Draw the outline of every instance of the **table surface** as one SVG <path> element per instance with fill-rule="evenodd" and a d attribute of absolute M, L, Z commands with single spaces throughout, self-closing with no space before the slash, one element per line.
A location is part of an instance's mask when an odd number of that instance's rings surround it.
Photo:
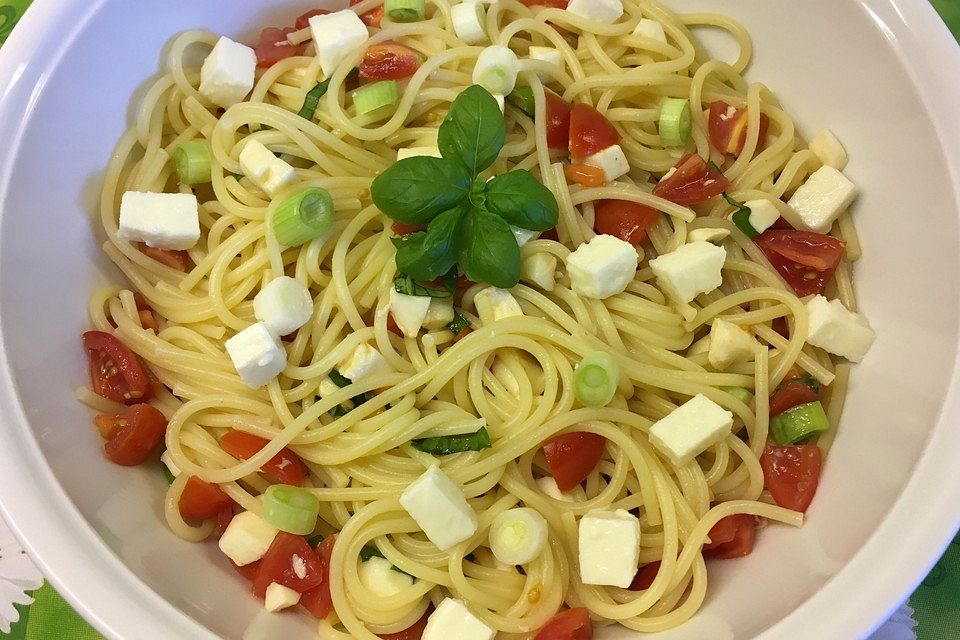
<path fill-rule="evenodd" d="M 98 640 L 102 637 L 93 630 L 44 582 L 42 577 L 23 552 L 14 538 L 0 519 L 0 640 Z M 943 557 L 911 597 L 870 640 L 954 640 L 960 627 L 960 534 Z M 0 45 L 4 42 L 32 0 L 0 0 Z M 960 0 L 930 0 L 943 17 L 953 33 L 960 41 Z"/>

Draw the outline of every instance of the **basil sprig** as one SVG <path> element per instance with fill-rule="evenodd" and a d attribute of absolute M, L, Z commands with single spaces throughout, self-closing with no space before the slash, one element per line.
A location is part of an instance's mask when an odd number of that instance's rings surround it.
<path fill-rule="evenodd" d="M 506 131 L 503 117 L 497 102 L 487 90 L 475 84 L 462 92 L 454 101 L 438 133 L 438 144 L 442 157 L 412 157 L 397 162 L 374 180 L 371 189 L 373 202 L 388 217 L 406 224 L 427 225 L 426 231 L 415 232 L 393 240 L 397 248 L 396 263 L 399 271 L 417 281 L 431 281 L 447 273 L 457 264 L 470 280 L 509 289 L 519 282 L 520 250 L 510 225 L 532 231 L 545 231 L 557 225 L 559 209 L 555 196 L 526 170 L 514 170 L 487 182 L 480 174 L 496 161 L 505 142 Z"/>
<path fill-rule="evenodd" d="M 455 270 L 451 270 L 439 280 L 439 286 L 434 282 L 419 282 L 408 275 L 398 275 L 394 281 L 394 285 L 397 292 L 403 294 L 412 296 L 436 298 L 442 299 L 453 297 L 456 290 L 457 280 L 457 274 Z"/>
<path fill-rule="evenodd" d="M 755 229 L 750 222 L 751 209 L 744 204 L 734 199 L 724 192 L 723 197 L 729 205 L 735 207 L 736 211 L 732 214 L 732 219 L 736 226 L 746 235 L 751 239 L 758 237 L 761 233 Z"/>

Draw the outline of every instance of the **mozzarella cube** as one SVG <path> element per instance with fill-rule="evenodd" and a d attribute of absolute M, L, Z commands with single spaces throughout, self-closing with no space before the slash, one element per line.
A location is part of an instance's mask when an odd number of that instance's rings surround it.
<path fill-rule="evenodd" d="M 390 312 L 397 326 L 406 337 L 413 338 L 417 336 L 425 320 L 430 306 L 431 298 L 423 296 L 413 296 L 397 292 L 395 288 L 391 288 L 389 302 Z"/>
<path fill-rule="evenodd" d="M 423 322 L 423 328 L 430 330 L 437 330 L 445 328 L 454 321 L 455 317 L 453 302 L 452 298 L 432 298 L 429 305 L 426 316 Z"/>
<path fill-rule="evenodd" d="M 829 301 L 819 294 L 806 303 L 810 327 L 807 342 L 833 354 L 841 356 L 852 362 L 860 362 L 865 356 L 877 336 L 864 315 L 849 310 L 838 300 Z"/>
<path fill-rule="evenodd" d="M 590 20 L 606 23 L 615 23 L 624 13 L 622 0 L 570 0 L 566 11 Z"/>
<path fill-rule="evenodd" d="M 525 229 L 511 225 L 510 227 L 513 234 L 516 239 L 519 246 L 522 247 L 532 240 L 537 238 L 539 236 L 539 232 Z"/>
<path fill-rule="evenodd" d="M 488 626 L 481 620 L 471 613 L 463 602 L 446 597 L 430 616 L 422 636 L 422 640 L 492 640 L 496 635 L 496 631 Z"/>
<path fill-rule="evenodd" d="M 646 18 L 642 18 L 635 29 L 633 35 L 644 37 L 667 44 L 667 38 L 662 24 L 658 21 Z"/>
<path fill-rule="evenodd" d="M 829 166 L 823 166 L 808 178 L 805 184 L 799 187 L 789 201 L 789 205 L 797 212 L 804 229 L 821 233 L 827 233 L 836 219 L 852 204 L 859 192 L 858 188 L 838 170 Z"/>
<path fill-rule="evenodd" d="M 578 538 L 580 571 L 581 579 L 584 584 L 613 586 L 628 588 L 636 575 L 639 559 L 641 529 L 639 519 L 621 508 L 615 511 L 599 510 L 591 510 L 579 521 L 579 534 Z"/>
<path fill-rule="evenodd" d="M 401 494 L 400 503 L 438 549 L 444 551 L 468 539 L 476 533 L 478 526 L 478 519 L 476 514 L 467 502 L 458 485 L 440 470 L 439 466 L 433 465 Z"/>
<path fill-rule="evenodd" d="M 491 94 L 503 96 L 508 95 L 514 90 L 519 69 L 519 61 L 516 55 L 510 48 L 499 45 L 493 45 L 485 48 L 478 58 L 472 77 L 473 83 L 481 86 L 488 90 Z"/>
<path fill-rule="evenodd" d="M 339 391 L 341 388 L 328 377 L 325 377 L 320 383 L 318 387 L 318 395 L 322 398 L 327 398 Z"/>
<path fill-rule="evenodd" d="M 300 602 L 301 593 L 273 581 L 266 589 L 264 604 L 266 610 L 272 612 L 277 612 L 290 607 L 294 606 Z"/>
<path fill-rule="evenodd" d="M 478 315 L 485 326 L 506 318 L 524 315 L 519 303 L 508 290 L 491 287 L 487 287 L 475 295 L 474 302 Z"/>
<path fill-rule="evenodd" d="M 566 267 L 570 277 L 572 290 L 580 296 L 601 300 L 623 292 L 636 275 L 639 257 L 635 248 L 627 242 L 611 235 L 598 235 L 569 254 L 566 261 Z"/>
<path fill-rule="evenodd" d="M 754 358 L 757 343 L 749 333 L 739 326 L 717 317 L 713 322 L 710 334 L 710 343 L 708 355 L 709 362 L 716 370 L 721 371 L 738 362 L 748 361 Z"/>
<path fill-rule="evenodd" d="M 720 228 L 704 227 L 690 231 L 687 236 L 687 243 L 700 242 L 708 242 L 715 243 L 723 240 L 730 236 L 730 231 L 726 229 Z"/>
<path fill-rule="evenodd" d="M 168 450 L 165 450 L 161 456 L 160 459 L 172 476 L 177 477 L 181 474 L 181 471 L 177 465 L 173 461 Z"/>
<path fill-rule="evenodd" d="M 848 156 L 844 147 L 837 137 L 829 130 L 826 129 L 819 132 L 810 142 L 809 148 L 821 161 L 825 165 L 841 171 L 845 168 L 848 162 Z"/>
<path fill-rule="evenodd" d="M 561 492 L 554 478 L 549 476 L 537 478 L 536 483 L 539 489 L 546 495 L 556 500 L 570 503 L 575 502 L 574 496 Z"/>
<path fill-rule="evenodd" d="M 245 145 L 239 156 L 239 162 L 245 174 L 271 198 L 284 187 L 296 180 L 296 171 L 291 165 L 274 155 L 270 150 L 257 140 L 250 140 Z"/>
<path fill-rule="evenodd" d="M 722 275 L 721 271 L 726 259 L 726 249 L 703 240 L 686 244 L 674 251 L 660 256 L 649 263 L 660 287 L 677 302 L 683 304 L 690 303 L 698 295 L 715 290 L 722 284 Z"/>
<path fill-rule="evenodd" d="M 199 92 L 213 103 L 225 109 L 244 100 L 254 86 L 257 57 L 253 49 L 225 37 L 221 37 L 205 60 L 201 68 Z"/>
<path fill-rule="evenodd" d="M 529 55 L 530 59 L 542 61 L 546 62 L 557 67 L 562 67 L 562 55 L 561 51 L 553 47 L 529 46 Z M 550 80 L 551 76 L 540 72 L 539 76 L 542 82 L 546 82 Z"/>
<path fill-rule="evenodd" d="M 451 7 L 451 20 L 456 34 L 466 45 L 478 45 L 488 40 L 486 29 L 486 15 L 484 7 L 478 2 L 467 0 Z"/>
<path fill-rule="evenodd" d="M 254 313 L 257 319 L 263 321 L 269 329 L 279 336 L 288 335 L 300 328 L 308 322 L 314 311 L 313 300 L 307 287 L 297 279 L 287 276 L 281 276 L 269 282 L 254 298 Z"/>
<path fill-rule="evenodd" d="M 243 382 L 253 389 L 258 389 L 268 383 L 283 371 L 287 363 L 287 357 L 279 337 L 261 321 L 241 331 L 225 342 L 226 350 Z"/>
<path fill-rule="evenodd" d="M 776 206 L 769 200 L 765 199 L 747 201 L 744 206 L 748 207 L 751 213 L 748 219 L 750 226 L 759 233 L 762 233 L 771 227 L 780 217 L 780 213 Z"/>
<path fill-rule="evenodd" d="M 438 146 L 434 145 L 435 146 L 427 146 L 413 147 L 398 149 L 397 154 L 397 161 L 413 157 L 420 157 L 424 156 L 429 157 L 441 158 L 442 156 Z"/>
<path fill-rule="evenodd" d="M 663 418 L 652 425 L 649 431 L 649 441 L 677 466 L 683 466 L 731 433 L 733 422 L 733 414 L 703 395 L 698 394 Z"/>
<path fill-rule="evenodd" d="M 603 169 L 605 182 L 609 183 L 616 180 L 629 172 L 630 168 L 629 163 L 620 145 L 613 145 L 597 153 L 582 159 L 582 163 Z"/>
<path fill-rule="evenodd" d="M 356 382 L 365 377 L 388 370 L 389 366 L 382 354 L 366 342 L 357 346 L 351 354 L 340 362 L 337 367 L 338 372 L 352 382 Z"/>
<path fill-rule="evenodd" d="M 279 530 L 265 521 L 258 514 L 248 511 L 235 515 L 219 540 L 218 545 L 222 552 L 226 555 L 238 566 L 245 566 L 263 558 L 273 541 Z"/>
<path fill-rule="evenodd" d="M 143 242 L 151 247 L 164 249 L 181 250 L 193 247 L 200 238 L 198 203 L 196 196 L 191 194 L 150 193 L 129 191 L 123 194 L 121 204 L 119 220 L 119 239 L 129 242 Z"/>
<path fill-rule="evenodd" d="M 358 576 L 361 583 L 374 594 L 379 597 L 390 597 L 397 594 L 410 587 L 414 584 L 414 579 L 408 575 L 395 570 L 392 564 L 383 558 L 374 556 L 365 561 L 361 561 L 358 570 Z"/>
<path fill-rule="evenodd" d="M 325 77 L 329 78 L 343 61 L 359 51 L 367 41 L 370 36 L 366 26 L 354 11 L 346 9 L 341 11 L 324 15 L 317 15 L 310 18 L 309 23 L 317 53 L 317 57 Z"/>
<path fill-rule="evenodd" d="M 521 279 L 526 282 L 531 283 L 548 292 L 554 290 L 556 283 L 556 272 L 558 264 L 558 258 L 552 254 L 546 253 L 536 253 L 524 259 L 521 264 Z"/>

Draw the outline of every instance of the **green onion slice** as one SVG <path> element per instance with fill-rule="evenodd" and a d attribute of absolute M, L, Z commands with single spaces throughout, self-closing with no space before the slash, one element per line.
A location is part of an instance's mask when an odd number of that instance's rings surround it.
<path fill-rule="evenodd" d="M 179 179 L 183 184 L 190 185 L 209 183 L 211 179 L 211 157 L 209 148 L 205 140 L 191 140 L 177 146 L 174 152 L 174 164 Z"/>
<path fill-rule="evenodd" d="M 583 359 L 574 372 L 574 393 L 577 400 L 586 407 L 595 408 L 607 405 L 612 399 L 616 391 L 619 380 L 619 367 L 615 360 L 606 352 L 596 352 Z"/>
<path fill-rule="evenodd" d="M 830 426 L 822 404 L 818 401 L 799 405 L 780 414 L 770 420 L 769 428 L 772 435 L 778 444 L 784 445 L 793 444 L 804 440 L 814 434 L 828 430 Z"/>
<path fill-rule="evenodd" d="M 425 0 L 386 0 L 384 4 L 385 12 L 393 22 L 411 22 L 423 20 L 426 13 Z"/>
<path fill-rule="evenodd" d="M 353 98 L 357 114 L 361 115 L 369 113 L 381 108 L 393 105 L 398 101 L 399 93 L 397 82 L 394 80 L 383 80 L 360 88 L 353 92 Z"/>
<path fill-rule="evenodd" d="M 272 218 L 272 229 L 278 242 L 288 248 L 304 244 L 328 232 L 332 226 L 334 209 L 332 197 L 326 190 L 318 187 L 311 187 L 287 199 L 278 206 Z"/>
<path fill-rule="evenodd" d="M 733 387 L 725 386 L 720 388 L 720 390 L 733 396 L 748 406 L 749 406 L 754 397 L 753 393 L 746 389 L 741 387 Z"/>
<path fill-rule="evenodd" d="M 161 463 L 162 468 L 165 478 L 169 485 L 172 485 L 176 478 L 170 470 L 166 466 L 166 465 Z"/>
<path fill-rule="evenodd" d="M 415 440 L 412 443 L 415 448 L 426 453 L 439 456 L 470 451 L 479 451 L 493 446 L 486 428 L 482 428 L 473 434 L 468 434 L 438 437 Z"/>
<path fill-rule="evenodd" d="M 506 101 L 522 111 L 531 118 L 535 118 L 535 99 L 531 86 L 517 88 L 506 97 Z"/>
<path fill-rule="evenodd" d="M 659 132 L 662 144 L 669 147 L 684 146 L 689 141 L 692 130 L 692 116 L 689 100 L 671 98 L 664 101 L 661 111 L 659 123 Z"/>
<path fill-rule="evenodd" d="M 264 498 L 262 516 L 264 520 L 278 529 L 292 534 L 305 535 L 312 533 L 316 526 L 319 513 L 320 503 L 318 498 L 308 490 L 288 485 L 273 485 L 265 491 Z"/>

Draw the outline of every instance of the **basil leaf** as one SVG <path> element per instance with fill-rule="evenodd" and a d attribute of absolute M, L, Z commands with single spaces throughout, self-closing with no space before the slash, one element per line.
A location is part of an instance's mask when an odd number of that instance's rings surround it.
<path fill-rule="evenodd" d="M 492 447 L 492 443 L 487 431 L 484 427 L 475 433 L 419 439 L 411 441 L 414 448 L 430 454 L 440 456 L 471 451 L 478 451 Z"/>
<path fill-rule="evenodd" d="M 535 98 L 531 87 L 530 86 L 516 88 L 510 95 L 506 96 L 506 101 L 519 109 L 531 118 L 535 118 Z"/>
<path fill-rule="evenodd" d="M 497 159 L 505 141 L 505 121 L 497 102 L 487 90 L 477 85 L 473 85 L 462 92 L 454 101 L 446 118 L 439 128 L 438 137 L 438 146 L 444 159 L 456 162 L 464 167 L 470 175 L 475 175 L 492 165 Z M 440 178 L 433 177 L 434 185 Z"/>
<path fill-rule="evenodd" d="M 371 186 L 371 193 L 374 204 L 385 214 L 394 220 L 408 224 L 426 224 L 443 212 L 454 208 L 466 198 L 471 187 L 472 177 L 458 164 L 439 158 L 420 156 L 399 161 L 375 178 Z"/>
<path fill-rule="evenodd" d="M 759 236 L 760 232 L 753 227 L 750 221 L 750 217 L 752 213 L 751 209 L 744 204 L 734 199 L 724 192 L 723 197 L 729 205 L 737 209 L 732 216 L 732 220 L 735 224 L 748 238 L 753 239 Z"/>
<path fill-rule="evenodd" d="M 461 224 L 463 216 L 463 209 L 455 208 L 440 214 L 433 219 L 426 232 L 416 232 L 399 240 L 396 259 L 397 267 L 401 273 L 422 281 L 433 280 L 447 273 L 456 264 L 460 243 Z"/>
<path fill-rule="evenodd" d="M 319 104 L 320 99 L 327 93 L 332 77 L 318 83 L 306 94 L 303 105 L 297 115 L 306 119 L 312 121 Z"/>
<path fill-rule="evenodd" d="M 460 265 L 469 279 L 475 282 L 484 282 L 500 288 L 511 288 L 519 282 L 520 262 L 520 250 L 515 237 L 506 221 L 497 215 L 483 210 L 474 210 L 468 214 L 464 224 L 467 232 L 468 241 L 460 252 Z"/>
<path fill-rule="evenodd" d="M 498 214 L 510 224 L 530 231 L 546 231 L 558 225 L 559 208 L 556 198 L 550 190 L 525 170 L 515 170 L 497 177 L 486 184 L 485 193 L 485 205 L 488 211 Z"/>
<path fill-rule="evenodd" d="M 329 376 L 331 380 L 335 384 L 340 388 L 344 388 L 352 383 L 352 381 L 344 376 L 338 371 L 338 370 L 334 369 L 330 371 Z"/>
<path fill-rule="evenodd" d="M 472 327 L 470 320 L 464 315 L 458 311 L 455 311 L 455 318 L 448 326 L 448 328 L 455 336 L 460 334 L 465 330 Z"/>
<path fill-rule="evenodd" d="M 444 299 L 452 297 L 455 289 L 452 290 L 446 286 L 446 281 L 441 288 L 429 283 L 422 283 L 407 275 L 398 275 L 395 279 L 394 284 L 396 291 L 399 293 L 412 296 L 436 298 Z"/>
<path fill-rule="evenodd" d="M 360 555 L 360 559 L 362 562 L 366 562 L 375 557 L 378 558 L 385 559 L 385 557 L 379 549 L 370 545 L 365 545 L 361 550 Z M 392 570 L 402 574 L 410 576 L 412 578 L 416 579 L 415 576 L 408 574 L 395 566 L 391 565 Z"/>

